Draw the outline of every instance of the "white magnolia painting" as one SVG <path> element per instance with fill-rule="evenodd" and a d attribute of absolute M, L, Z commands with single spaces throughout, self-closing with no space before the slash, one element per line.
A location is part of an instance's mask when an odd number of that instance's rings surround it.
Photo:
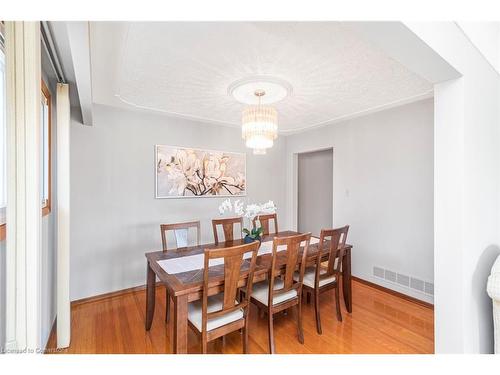
<path fill-rule="evenodd" d="M 202 197 L 227 196 L 246 196 L 246 154 L 218 151 L 204 150 L 162 145 L 156 145 L 156 198 Z"/>

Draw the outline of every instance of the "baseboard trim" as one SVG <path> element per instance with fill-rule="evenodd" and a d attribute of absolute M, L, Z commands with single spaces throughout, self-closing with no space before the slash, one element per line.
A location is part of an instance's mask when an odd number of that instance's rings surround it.
<path fill-rule="evenodd" d="M 84 304 L 96 302 L 111 298 L 120 296 L 141 291 L 145 289 L 147 285 L 140 285 L 138 286 L 129 288 L 112 292 L 106 293 L 77 300 L 71 302 L 71 307 L 75 307 Z M 368 286 L 374 288 L 416 304 L 434 310 L 434 305 L 429 303 L 382 286 L 355 276 L 352 276 L 352 280 L 356 281 L 360 283 Z M 162 287 L 162 284 L 157 284 L 157 287 Z M 56 323 L 55 321 L 52 330 L 53 331 Z M 53 332 L 50 332 L 52 337 Z M 50 341 L 50 335 L 49 338 Z"/>
<path fill-rule="evenodd" d="M 133 287 L 112 292 L 110 292 L 77 300 L 71 301 L 71 307 L 79 306 L 80 305 L 100 301 L 105 299 L 109 299 L 115 297 L 137 292 L 146 289 L 146 285 L 138 285 L 140 286 Z M 162 286 L 162 283 L 156 285 L 158 287 Z"/>
<path fill-rule="evenodd" d="M 360 283 L 368 286 L 374 288 L 403 299 L 408 301 L 430 309 L 434 311 L 434 305 L 429 303 L 393 290 L 374 283 L 360 278 L 359 277 L 351 276 L 352 280 L 354 280 Z"/>

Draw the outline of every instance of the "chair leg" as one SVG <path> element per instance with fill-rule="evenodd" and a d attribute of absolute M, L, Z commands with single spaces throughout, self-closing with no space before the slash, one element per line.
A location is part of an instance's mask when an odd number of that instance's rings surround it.
<path fill-rule="evenodd" d="M 335 288 L 335 296 L 336 308 L 337 320 L 340 322 L 342 322 L 342 317 L 340 305 L 339 289 L 339 285 L 338 284 Z"/>
<path fill-rule="evenodd" d="M 268 314 L 268 328 L 269 348 L 269 352 L 270 354 L 274 354 L 275 352 L 274 340 L 273 329 L 273 316 L 272 309 L 269 309 Z"/>
<path fill-rule="evenodd" d="M 202 353 L 202 354 L 206 354 L 207 352 L 207 341 L 206 336 L 202 335 L 201 339 Z"/>
<path fill-rule="evenodd" d="M 298 339 L 301 344 L 304 344 L 304 340 L 302 322 L 302 315 L 301 306 L 301 302 L 299 299 L 299 303 L 297 305 L 297 321 L 298 335 Z"/>
<path fill-rule="evenodd" d="M 245 327 L 243 329 L 243 352 L 244 354 L 248 354 L 248 329 L 246 324 Z"/>
<path fill-rule="evenodd" d="M 170 298 L 167 288 L 166 291 L 166 309 L 165 322 L 169 323 L 170 309 Z"/>
<path fill-rule="evenodd" d="M 310 304 L 311 300 L 311 293 L 308 291 L 306 291 L 306 294 L 307 304 Z"/>
<path fill-rule="evenodd" d="M 315 293 L 314 304 L 317 330 L 318 334 L 322 334 L 321 322 L 320 317 L 319 295 L 319 290 L 315 289 L 314 295 Z"/>

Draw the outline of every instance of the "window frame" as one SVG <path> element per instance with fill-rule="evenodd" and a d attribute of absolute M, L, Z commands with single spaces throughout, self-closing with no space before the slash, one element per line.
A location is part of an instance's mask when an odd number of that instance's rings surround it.
<path fill-rule="evenodd" d="M 42 202 L 42 217 L 47 215 L 51 212 L 52 194 L 52 167 L 51 163 L 52 159 L 52 138 L 51 134 L 52 126 L 52 103 L 50 91 L 45 83 L 42 78 L 41 83 L 41 93 L 47 101 L 48 113 L 47 136 L 48 134 L 48 154 L 47 152 L 48 158 L 47 165 L 48 169 L 47 173 L 48 183 L 48 191 L 47 200 L 44 202 Z M 41 181 L 44 182 L 43 177 L 43 167 L 42 169 L 42 177 Z M 42 155 L 42 161 L 43 162 L 44 155 Z M 43 124 L 40 125 L 43 126 Z"/>
<path fill-rule="evenodd" d="M 48 159 L 47 164 L 47 176 L 48 180 L 47 183 L 48 189 L 47 200 L 44 202 L 42 202 L 42 217 L 47 215 L 51 213 L 52 195 L 52 140 L 52 136 L 51 132 L 52 128 L 52 104 L 51 95 L 49 90 L 47 86 L 43 80 L 41 80 L 41 93 L 45 98 L 47 102 L 48 117 L 47 130 L 48 141 L 47 144 L 48 150 L 47 155 Z M 2 223 L 4 224 L 0 224 L 0 240 L 4 240 L 6 237 L 6 223 Z M 44 156 L 42 154 L 42 162 Z M 43 182 L 43 176 L 42 178 L 42 184 Z"/>

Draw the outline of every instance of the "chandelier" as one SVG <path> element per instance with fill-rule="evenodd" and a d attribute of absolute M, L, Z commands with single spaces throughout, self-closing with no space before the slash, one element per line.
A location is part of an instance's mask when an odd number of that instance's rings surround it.
<path fill-rule="evenodd" d="M 259 89 L 254 92 L 254 94 L 257 98 L 259 104 L 247 107 L 243 110 L 242 117 L 242 137 L 245 141 L 247 147 L 253 149 L 253 153 L 259 155 L 266 154 L 266 149 L 271 148 L 278 134 L 278 115 L 276 110 L 274 107 L 262 105 L 262 99 L 266 92 Z"/>

